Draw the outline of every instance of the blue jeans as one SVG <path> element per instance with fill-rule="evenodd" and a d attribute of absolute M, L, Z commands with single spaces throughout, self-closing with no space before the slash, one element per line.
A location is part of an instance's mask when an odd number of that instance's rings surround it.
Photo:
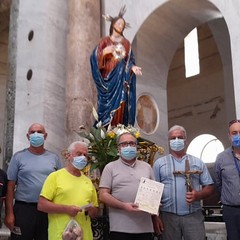
<path fill-rule="evenodd" d="M 205 232 L 204 221 L 204 217 L 201 210 L 197 211 L 197 212 L 186 215 L 178 215 L 171 213 L 165 212 L 161 212 L 160 215 L 164 225 L 164 230 L 162 235 L 162 239 L 165 240 L 183 240 L 181 239 L 188 240 L 205 240 Z"/>

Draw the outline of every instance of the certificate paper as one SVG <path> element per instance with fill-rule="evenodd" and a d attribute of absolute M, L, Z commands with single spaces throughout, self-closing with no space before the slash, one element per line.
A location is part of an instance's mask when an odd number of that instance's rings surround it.
<path fill-rule="evenodd" d="M 142 177 L 140 181 L 140 182 L 137 193 L 134 203 L 138 205 L 138 209 L 147 212 L 151 214 L 158 215 L 158 212 L 162 195 L 164 186 L 164 184 L 144 177 Z"/>

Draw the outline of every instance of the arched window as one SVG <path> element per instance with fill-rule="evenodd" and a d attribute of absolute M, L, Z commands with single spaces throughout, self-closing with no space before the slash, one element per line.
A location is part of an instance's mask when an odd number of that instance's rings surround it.
<path fill-rule="evenodd" d="M 223 151 L 224 149 L 224 147 L 220 140 L 215 137 L 215 136 L 208 134 L 202 134 L 192 140 L 188 147 L 187 152 L 187 153 L 197 157 L 204 161 L 206 163 L 210 163 L 215 161 L 216 159 L 217 154 Z"/>
<path fill-rule="evenodd" d="M 199 55 L 198 44 L 198 35 L 197 28 L 194 28 L 184 39 L 184 52 L 185 70 L 185 74 L 186 78 L 194 76 L 200 73 Z"/>

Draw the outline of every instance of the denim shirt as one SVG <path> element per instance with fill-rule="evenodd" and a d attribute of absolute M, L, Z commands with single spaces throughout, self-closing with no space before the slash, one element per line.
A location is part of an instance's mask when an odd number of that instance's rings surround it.
<path fill-rule="evenodd" d="M 201 190 L 202 186 L 213 184 L 213 181 L 206 166 L 202 160 L 191 155 L 186 155 L 181 159 L 176 159 L 170 154 L 156 160 L 153 166 L 153 169 L 156 181 L 158 181 L 164 184 L 164 187 L 161 204 L 161 211 L 170 212 L 179 215 L 186 215 L 195 212 L 201 208 L 201 201 L 196 201 L 189 205 L 186 201 L 186 179 L 185 175 L 181 174 L 176 175 L 172 172 L 177 171 L 185 171 L 185 162 L 188 158 L 191 171 L 202 171 L 201 174 L 190 174 L 191 184 L 192 188 L 197 191 Z"/>

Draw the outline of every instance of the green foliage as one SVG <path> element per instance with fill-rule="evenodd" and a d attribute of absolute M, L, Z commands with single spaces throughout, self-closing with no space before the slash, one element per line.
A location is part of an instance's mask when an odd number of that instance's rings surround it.
<path fill-rule="evenodd" d="M 91 171 L 97 168 L 99 168 L 101 172 L 102 171 L 106 164 L 117 159 L 118 159 L 118 152 L 116 140 L 117 135 L 106 131 L 107 130 L 103 127 L 98 128 L 92 127 L 89 132 L 84 131 L 79 133 L 80 136 L 85 138 L 88 139 L 89 143 L 89 155 L 91 163 Z"/>
<path fill-rule="evenodd" d="M 102 126 L 95 127 L 91 127 L 90 131 L 85 131 L 87 130 L 83 127 L 80 128 L 81 131 L 78 134 L 82 137 L 88 139 L 89 143 L 89 155 L 91 163 L 91 171 L 97 168 L 101 171 L 102 171 L 106 164 L 107 164 L 112 161 L 114 161 L 118 159 L 118 148 L 116 140 L 118 135 L 123 133 L 124 132 L 130 132 L 136 136 L 136 138 L 140 137 L 140 133 L 139 133 L 138 129 L 135 128 L 130 126 L 125 126 L 121 124 L 118 124 L 117 127 L 111 128 L 111 126 L 109 126 L 108 130 L 104 129 L 106 128 Z"/>

